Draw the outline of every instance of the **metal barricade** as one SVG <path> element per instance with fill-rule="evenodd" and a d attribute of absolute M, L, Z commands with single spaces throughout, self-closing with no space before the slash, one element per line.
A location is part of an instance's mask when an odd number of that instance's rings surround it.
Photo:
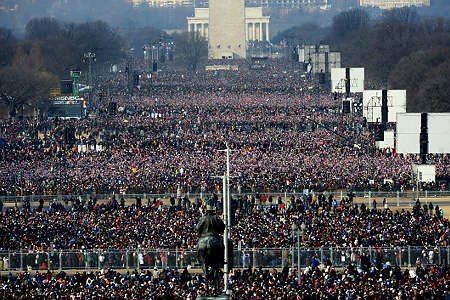
<path fill-rule="evenodd" d="M 378 247 L 343 247 L 299 248 L 294 247 L 288 248 L 244 248 L 233 251 L 233 260 L 234 268 L 280 268 L 287 266 L 292 268 L 325 265 L 332 265 L 336 267 L 346 267 L 350 264 L 361 266 L 365 263 L 383 265 L 387 263 L 393 266 L 412 267 L 419 263 L 425 265 L 446 264 L 450 259 L 450 247 L 424 247 L 408 246 L 404 247 L 382 248 Z M 7 271 L 70 270 L 118 269 L 126 269 L 179 268 L 202 268 L 195 249 L 128 249 L 88 250 L 19 251 L 0 251 L 0 271 Z"/>

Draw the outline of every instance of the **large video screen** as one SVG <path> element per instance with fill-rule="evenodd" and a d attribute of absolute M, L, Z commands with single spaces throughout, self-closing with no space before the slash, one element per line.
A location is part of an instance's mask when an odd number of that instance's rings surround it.
<path fill-rule="evenodd" d="M 420 153 L 421 113 L 399 113 L 397 116 L 397 124 L 396 147 L 398 153 L 411 153 L 416 154 Z M 450 153 L 450 113 L 429 113 L 427 125 L 428 129 L 428 153 Z"/>
<path fill-rule="evenodd" d="M 347 79 L 346 72 L 346 68 L 331 68 L 331 85 L 332 83 L 331 90 L 333 92 L 342 93 L 346 93 L 346 83 Z M 362 93 L 364 90 L 364 68 L 349 68 L 350 92 L 353 93 Z"/>
<path fill-rule="evenodd" d="M 363 115 L 367 120 L 367 122 L 372 123 L 381 122 L 382 91 L 383 90 L 363 90 Z M 396 117 L 397 113 L 406 113 L 406 90 L 387 90 L 388 121 L 389 122 L 396 123 Z"/>

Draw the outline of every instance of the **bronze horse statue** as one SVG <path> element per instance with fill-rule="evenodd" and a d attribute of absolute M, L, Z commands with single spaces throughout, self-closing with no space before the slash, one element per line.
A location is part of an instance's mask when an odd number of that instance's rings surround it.
<path fill-rule="evenodd" d="M 224 222 L 215 214 L 215 211 L 207 201 L 207 209 L 205 214 L 201 219 L 196 228 L 199 235 L 200 236 L 197 247 L 197 252 L 203 264 L 203 269 L 206 275 L 211 275 L 215 277 L 224 264 L 224 248 L 223 235 L 225 228 Z"/>

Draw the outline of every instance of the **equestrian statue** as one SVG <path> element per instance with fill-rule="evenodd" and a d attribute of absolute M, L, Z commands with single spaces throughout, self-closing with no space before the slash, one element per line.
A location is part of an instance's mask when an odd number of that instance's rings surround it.
<path fill-rule="evenodd" d="M 224 264 L 224 248 L 223 235 L 225 228 L 225 224 L 216 214 L 215 208 L 212 205 L 212 199 L 208 198 L 206 201 L 206 212 L 202 218 L 196 228 L 200 238 L 199 239 L 197 247 L 197 252 L 203 264 L 203 269 L 206 275 L 210 275 L 214 277 L 218 275 L 220 270 Z"/>

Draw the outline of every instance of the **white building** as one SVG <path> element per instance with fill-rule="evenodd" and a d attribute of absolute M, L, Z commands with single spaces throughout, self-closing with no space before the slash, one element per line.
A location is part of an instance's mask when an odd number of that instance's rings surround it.
<path fill-rule="evenodd" d="M 188 6 L 193 6 L 194 0 L 130 0 L 128 1 L 132 2 L 134 6 L 138 6 L 145 3 L 152 7 L 167 7 Z"/>
<path fill-rule="evenodd" d="M 270 16 L 263 16 L 262 7 L 245 7 L 245 29 L 246 41 L 269 41 L 269 28 Z M 197 32 L 206 39 L 209 40 L 209 8 L 195 8 L 194 16 L 187 18 L 189 32 Z"/>
<path fill-rule="evenodd" d="M 308 7 L 325 8 L 329 7 L 329 0 L 247 0 L 246 2 L 249 6 L 281 8 L 304 8 Z M 135 7 L 145 3 L 152 7 L 166 7 L 189 6 L 194 6 L 194 0 L 127 0 L 132 3 Z M 196 0 L 195 2 L 196 6 L 204 7 L 208 7 L 209 1 L 207 0 Z"/>
<path fill-rule="evenodd" d="M 403 7 L 414 6 L 430 6 L 430 0 L 359 0 L 360 6 L 367 7 L 378 7 L 382 9 L 391 9 Z"/>
<path fill-rule="evenodd" d="M 295 8 L 316 7 L 324 7 L 328 6 L 329 2 L 328 0 L 247 0 L 246 3 L 250 6 L 266 7 L 281 8 Z"/>

